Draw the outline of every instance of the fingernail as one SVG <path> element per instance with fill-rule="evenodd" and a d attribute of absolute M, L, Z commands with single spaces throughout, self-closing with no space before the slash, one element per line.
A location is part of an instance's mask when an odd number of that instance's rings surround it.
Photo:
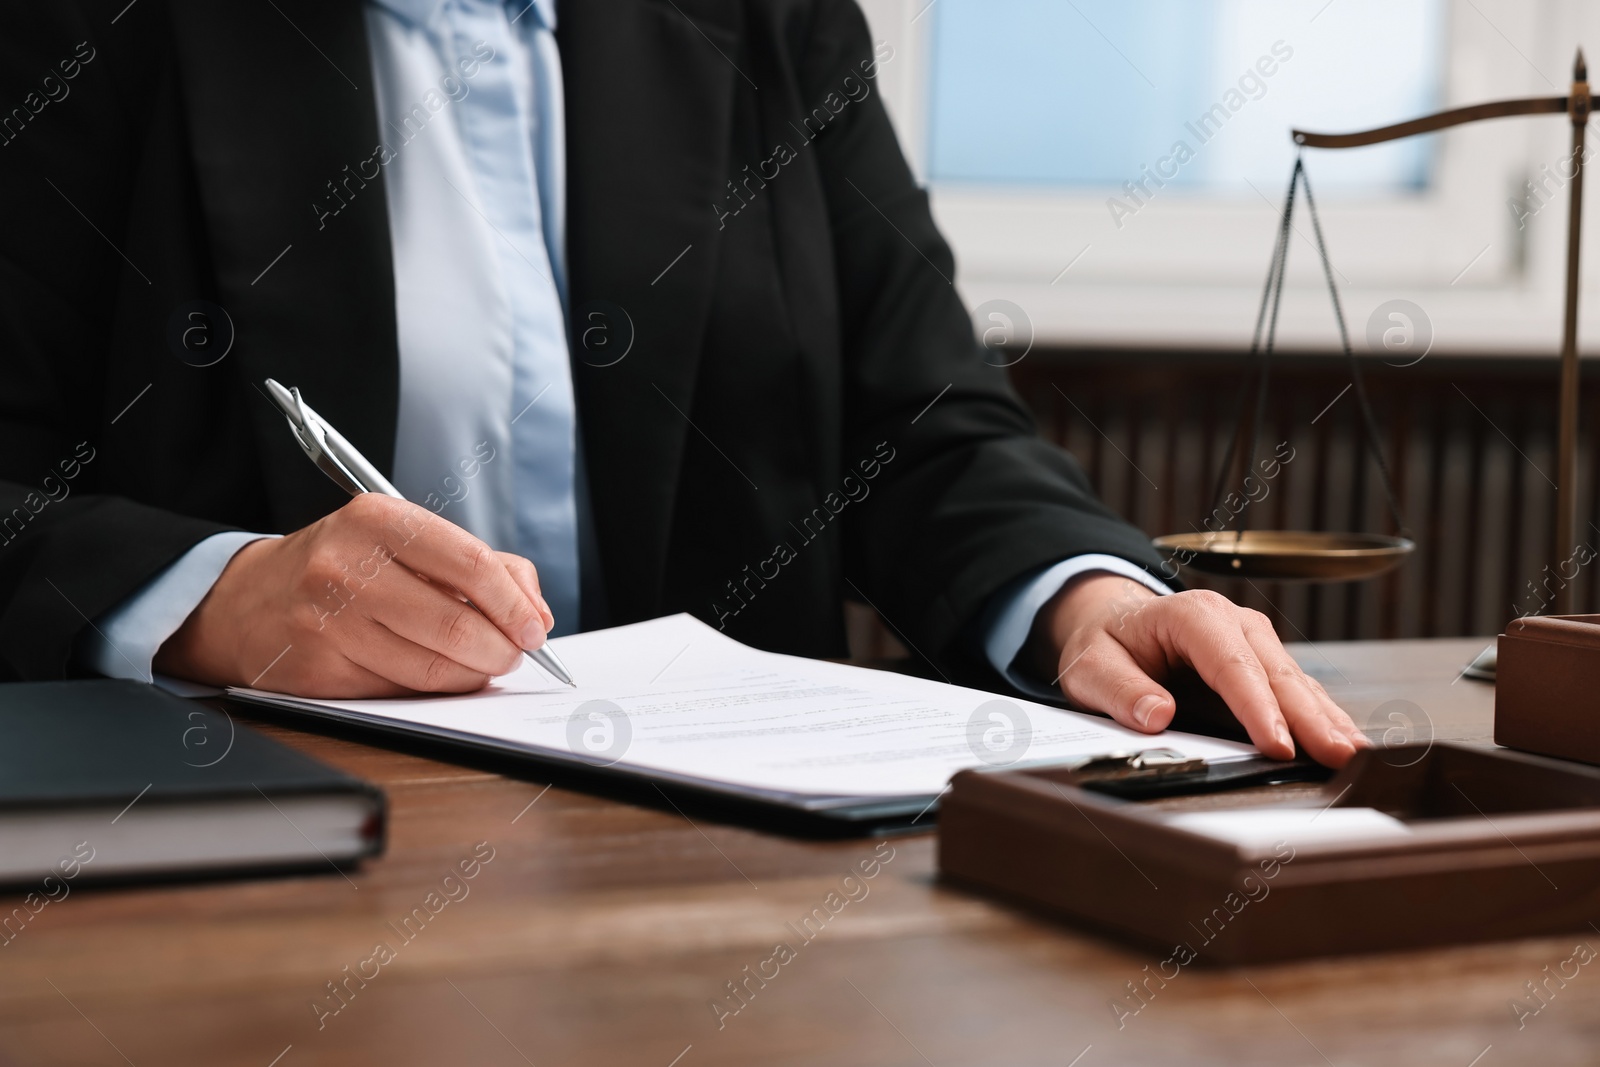
<path fill-rule="evenodd" d="M 535 648 L 542 645 L 547 635 L 546 627 L 541 617 L 535 617 L 529 621 L 523 632 L 521 644 L 523 648 Z"/>
<path fill-rule="evenodd" d="M 1161 697 L 1152 694 L 1138 700 L 1132 711 L 1132 717 L 1140 729 L 1148 729 L 1153 716 L 1162 703 Z"/>
<path fill-rule="evenodd" d="M 1284 724 L 1279 723 L 1274 726 L 1273 733 L 1275 740 L 1282 746 L 1293 752 L 1295 747 L 1291 735 Z"/>

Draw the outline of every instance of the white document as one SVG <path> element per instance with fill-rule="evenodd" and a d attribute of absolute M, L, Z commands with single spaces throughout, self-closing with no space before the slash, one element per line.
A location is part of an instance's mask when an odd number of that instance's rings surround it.
<path fill-rule="evenodd" d="M 1164 820 L 1170 825 L 1246 847 L 1270 847 L 1281 841 L 1297 846 L 1343 841 L 1410 836 L 1412 831 L 1404 822 L 1376 809 L 1359 807 L 1339 808 L 1281 808 L 1252 808 L 1173 814 Z"/>
<path fill-rule="evenodd" d="M 1058 760 L 1097 754 L 1172 747 L 1192 758 L 1224 758 L 1255 753 L 1250 746 L 1180 733 L 1143 735 L 1102 718 L 934 681 L 751 649 L 686 614 L 552 640 L 580 687 L 560 686 L 529 661 L 477 693 L 458 696 L 357 700 L 311 700 L 246 689 L 229 690 L 231 695 L 357 722 L 397 725 L 426 734 L 593 766 L 608 766 L 740 795 L 782 800 L 817 810 L 893 798 L 935 798 L 956 770 Z"/>

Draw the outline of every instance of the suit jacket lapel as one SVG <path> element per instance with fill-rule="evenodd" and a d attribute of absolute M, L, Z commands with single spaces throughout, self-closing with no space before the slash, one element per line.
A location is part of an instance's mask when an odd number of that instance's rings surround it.
<path fill-rule="evenodd" d="M 374 176 L 379 129 L 362 7 L 353 0 L 277 0 L 272 4 L 225 4 L 207 0 L 170 0 L 181 82 L 219 301 L 235 323 L 235 373 L 256 390 L 268 375 L 301 390 L 309 401 L 384 471 L 391 470 L 399 385 L 391 247 L 382 178 Z M 290 529 L 329 511 L 343 500 L 337 489 L 310 468 L 264 394 L 250 408 L 274 519 Z"/>
<path fill-rule="evenodd" d="M 561 3 L 557 22 L 566 92 L 569 263 L 574 378 L 593 500 L 595 522 L 613 615 L 619 622 L 657 612 L 680 465 L 719 252 L 715 204 L 728 178 L 728 155 L 735 80 L 741 76 L 732 63 L 740 32 L 740 6 L 726 0 L 579 0 Z M 605 348 L 586 344 L 585 331 L 598 326 L 607 331 Z M 618 361 L 617 352 L 628 339 L 632 348 Z"/>

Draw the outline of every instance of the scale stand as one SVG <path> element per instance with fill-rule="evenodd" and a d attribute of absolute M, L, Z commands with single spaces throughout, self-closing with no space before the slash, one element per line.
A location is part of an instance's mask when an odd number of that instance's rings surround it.
<path fill-rule="evenodd" d="M 1522 115 L 1567 114 L 1572 127 L 1572 165 L 1559 400 L 1558 467 L 1554 548 L 1556 568 L 1572 558 L 1576 543 L 1576 507 L 1579 377 L 1577 323 L 1580 240 L 1585 135 L 1592 102 L 1582 50 L 1577 51 L 1570 95 L 1502 100 L 1453 109 L 1398 124 L 1347 134 L 1320 134 L 1294 129 L 1291 137 L 1302 148 L 1342 149 L 1377 144 L 1483 120 Z M 1246 532 L 1241 528 L 1229 540 L 1223 532 L 1158 538 L 1155 543 L 1196 568 L 1214 573 L 1285 579 L 1336 581 L 1372 577 L 1396 565 L 1412 548 L 1408 540 L 1369 535 L 1283 531 Z M 1566 582 L 1556 593 L 1555 614 L 1571 614 L 1573 586 Z M 1281 281 L 1281 248 L 1275 255 L 1276 280 L 1269 274 L 1269 287 Z M 1363 413 L 1368 422 L 1368 443 L 1383 468 L 1371 431 L 1370 414 Z M 1335 308 L 1342 336 L 1345 329 L 1334 289 Z M 1232 447 L 1222 475 L 1225 479 L 1232 464 Z M 1352 357 L 1353 384 L 1361 381 Z M 1303 177 L 1297 160 L 1296 178 Z M 1286 216 L 1293 198 L 1293 181 Z"/>

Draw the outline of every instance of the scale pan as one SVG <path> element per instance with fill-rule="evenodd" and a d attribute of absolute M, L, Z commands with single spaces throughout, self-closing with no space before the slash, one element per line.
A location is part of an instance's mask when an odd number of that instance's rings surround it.
<path fill-rule="evenodd" d="M 1195 570 L 1212 575 L 1279 581 L 1343 582 L 1373 578 L 1398 566 L 1415 547 L 1413 541 L 1397 537 L 1356 533 L 1263 530 L 1238 533 L 1230 531 L 1177 534 L 1155 538 L 1152 545 Z"/>

